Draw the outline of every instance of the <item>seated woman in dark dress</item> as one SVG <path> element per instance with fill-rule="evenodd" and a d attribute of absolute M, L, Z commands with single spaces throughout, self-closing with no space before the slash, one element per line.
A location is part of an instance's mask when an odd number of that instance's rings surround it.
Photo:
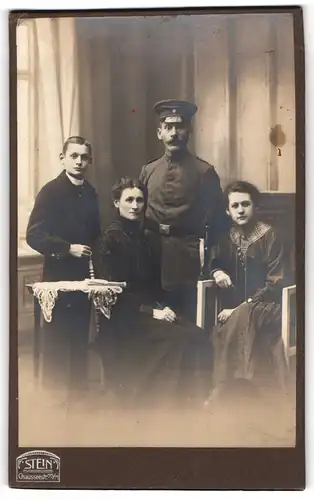
<path fill-rule="evenodd" d="M 124 402 L 128 401 L 137 405 L 141 403 L 160 405 L 163 401 L 198 405 L 204 403 L 210 381 L 210 341 L 207 333 L 185 319 L 180 317 L 164 303 L 158 284 L 158 278 L 152 267 L 149 248 L 141 225 L 146 199 L 145 190 L 137 180 L 122 178 L 112 189 L 113 201 L 117 211 L 117 217 L 107 228 L 100 239 L 97 276 L 109 280 L 126 282 L 127 286 L 113 308 L 110 320 L 102 318 L 99 339 L 99 350 L 103 363 L 106 382 L 115 393 Z"/>

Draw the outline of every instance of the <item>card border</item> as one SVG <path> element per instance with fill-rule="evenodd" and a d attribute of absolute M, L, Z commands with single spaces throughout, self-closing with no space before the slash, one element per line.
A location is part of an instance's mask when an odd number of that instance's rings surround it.
<path fill-rule="evenodd" d="M 141 489 L 172 490 L 269 490 L 273 489 L 288 490 L 301 490 L 305 488 L 305 392 L 304 387 L 305 375 L 304 360 L 305 338 L 304 306 L 305 302 L 305 114 L 305 73 L 304 50 L 303 9 L 299 6 L 238 7 L 146 9 L 90 10 L 12 10 L 9 14 L 10 70 L 10 221 L 11 225 L 10 242 L 10 343 L 9 366 L 9 486 L 14 488 L 59 489 Z M 296 444 L 294 448 L 87 448 L 49 448 L 45 450 L 58 454 L 61 461 L 61 482 L 52 486 L 44 483 L 30 484 L 16 483 L 15 459 L 30 448 L 18 447 L 18 395 L 17 266 L 17 140 L 16 119 L 17 115 L 16 26 L 20 19 L 39 17 L 90 17 L 146 15 L 150 16 L 187 14 L 191 15 L 226 14 L 238 14 L 242 13 L 292 13 L 294 22 L 295 85 L 296 97 L 296 254 L 297 317 L 297 358 L 296 369 L 297 383 Z M 83 471 L 77 476 L 76 470 Z"/>

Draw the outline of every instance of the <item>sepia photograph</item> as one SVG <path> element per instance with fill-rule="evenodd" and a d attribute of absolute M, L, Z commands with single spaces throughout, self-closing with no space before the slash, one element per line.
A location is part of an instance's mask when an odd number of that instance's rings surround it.
<path fill-rule="evenodd" d="M 12 66 L 15 76 L 16 107 L 11 108 L 11 118 L 16 128 L 17 303 L 16 366 L 18 448 L 35 450 L 90 447 L 233 448 L 292 448 L 296 446 L 297 394 L 304 390 L 296 376 L 297 338 L 305 333 L 297 327 L 296 224 L 297 171 L 305 168 L 297 162 L 295 23 L 293 12 L 238 12 L 227 13 L 125 13 L 33 14 L 15 17 L 15 48 L 11 48 Z"/>

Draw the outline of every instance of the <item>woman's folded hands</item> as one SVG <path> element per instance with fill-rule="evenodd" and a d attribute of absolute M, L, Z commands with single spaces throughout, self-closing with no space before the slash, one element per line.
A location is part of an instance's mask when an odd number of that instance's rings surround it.
<path fill-rule="evenodd" d="M 154 309 L 153 312 L 153 317 L 158 320 L 170 322 L 172 322 L 176 321 L 176 314 L 172 309 L 168 307 L 164 307 L 163 309 Z"/>

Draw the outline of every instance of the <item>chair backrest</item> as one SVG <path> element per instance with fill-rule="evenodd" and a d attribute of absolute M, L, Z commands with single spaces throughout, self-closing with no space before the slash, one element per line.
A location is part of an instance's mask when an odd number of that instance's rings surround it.
<path fill-rule="evenodd" d="M 278 232 L 283 242 L 285 254 L 284 258 L 285 262 L 286 282 L 287 284 L 291 285 L 295 283 L 295 272 L 296 268 L 295 261 L 295 194 L 291 193 L 262 193 L 260 211 L 260 218 L 266 222 L 269 222 Z"/>
<path fill-rule="evenodd" d="M 289 366 L 290 357 L 296 355 L 296 337 L 297 333 L 296 326 L 296 286 L 292 285 L 283 289 L 282 298 L 282 338 L 285 352 L 286 360 Z"/>

